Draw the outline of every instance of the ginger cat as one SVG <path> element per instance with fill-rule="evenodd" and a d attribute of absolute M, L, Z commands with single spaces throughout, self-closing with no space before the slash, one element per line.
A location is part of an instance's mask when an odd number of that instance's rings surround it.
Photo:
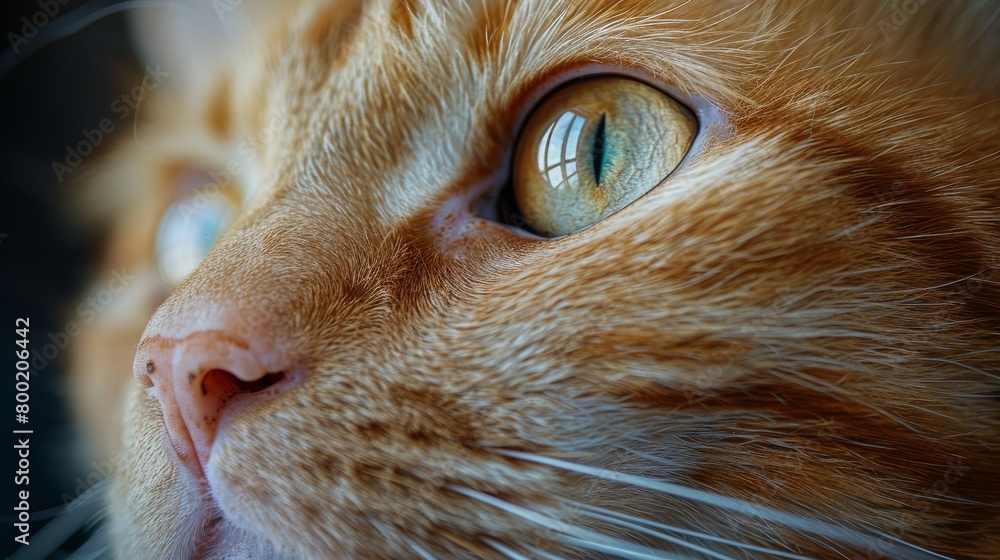
<path fill-rule="evenodd" d="M 119 558 L 542 558 L 1000 558 L 1000 200 L 999 7 L 990 2 L 558 1 L 303 0 L 291 3 L 209 2 L 135 14 L 138 42 L 150 65 L 170 75 L 142 103 L 138 128 L 107 159 L 92 187 L 115 220 L 106 262 L 137 279 L 77 347 L 76 398 L 83 420 L 103 448 L 122 452 L 110 498 L 110 525 Z"/>

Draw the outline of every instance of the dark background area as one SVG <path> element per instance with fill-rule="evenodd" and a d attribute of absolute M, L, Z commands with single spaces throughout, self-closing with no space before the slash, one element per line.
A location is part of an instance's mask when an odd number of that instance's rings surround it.
<path fill-rule="evenodd" d="M 14 474 L 17 468 L 12 429 L 32 428 L 30 459 L 31 558 L 81 558 L 71 553 L 101 527 L 74 530 L 66 542 L 39 542 L 40 532 L 63 507 L 62 495 L 76 496 L 79 479 L 94 469 L 87 467 L 64 393 L 66 351 L 39 371 L 31 372 L 29 425 L 19 426 L 14 418 L 15 318 L 30 317 L 30 346 L 37 351 L 50 341 L 47 334 L 60 332 L 85 291 L 101 240 L 96 231 L 82 229 L 70 218 L 74 187 L 69 181 L 57 182 L 52 163 L 65 161 L 67 147 L 81 142 L 84 130 L 94 129 L 103 118 L 113 116 L 110 103 L 134 85 L 140 70 L 130 47 L 125 18 L 121 13 L 108 15 L 66 36 L 61 36 L 113 2 L 4 0 L 0 13 L 3 58 L 0 66 L 0 288 L 0 342 L 8 350 L 0 364 L 5 371 L 0 392 L 0 429 L 3 433 L 0 463 L 2 541 L 0 555 L 5 558 L 14 552 Z M 23 18 L 43 23 L 32 38 Z M 19 43 L 19 53 L 13 54 L 11 39 Z M 44 11 L 59 8 L 52 18 Z M 26 44 L 9 34 L 25 37 Z"/>

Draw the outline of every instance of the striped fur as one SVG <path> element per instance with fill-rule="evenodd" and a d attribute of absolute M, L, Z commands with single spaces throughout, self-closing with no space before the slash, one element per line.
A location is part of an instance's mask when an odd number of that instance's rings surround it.
<path fill-rule="evenodd" d="M 127 365 L 105 350 L 123 336 L 133 344 L 159 296 L 152 273 L 145 276 L 144 301 L 124 316 L 102 317 L 96 340 L 79 357 L 81 386 L 128 387 L 124 421 L 97 396 L 80 400 L 94 431 L 112 442 L 123 425 L 124 460 L 113 489 L 111 517 L 120 558 L 191 557 L 208 528 L 255 558 L 432 558 L 601 557 L 616 546 L 623 558 L 644 547 L 687 557 L 930 558 L 915 546 L 954 558 L 1000 558 L 1000 222 L 997 6 L 987 2 L 864 2 L 519 0 L 302 1 L 285 11 L 239 7 L 222 22 L 251 18 L 237 42 L 203 37 L 212 55 L 193 61 L 176 44 L 193 45 L 196 26 L 182 27 L 146 49 L 173 63 L 181 76 L 150 97 L 142 134 L 166 140 L 151 152 L 123 145 L 108 168 L 112 188 L 149 187 L 121 204 L 108 264 L 152 271 L 147 221 L 135 220 L 135 208 L 162 208 L 176 166 L 225 166 L 242 142 L 282 115 L 276 133 L 235 182 L 255 194 L 237 225 L 153 316 L 148 330 L 195 321 L 220 305 L 265 322 L 310 374 L 298 389 L 234 419 L 214 450 L 207 490 L 181 473 L 173 460 L 156 402 L 134 386 Z M 519 123 L 538 97 L 577 73 L 628 73 L 668 88 L 702 115 L 702 136 L 681 169 L 637 202 L 585 231 L 555 240 L 535 239 L 472 213 L 470 199 L 500 187 Z M 675 541 L 641 531 L 620 513 L 674 528 Z M 713 504 L 656 484 L 669 484 L 731 501 Z"/>

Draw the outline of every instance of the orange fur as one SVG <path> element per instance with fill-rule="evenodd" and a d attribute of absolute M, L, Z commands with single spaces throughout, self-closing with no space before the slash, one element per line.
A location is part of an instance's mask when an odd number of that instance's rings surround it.
<path fill-rule="evenodd" d="M 173 331 L 220 307 L 261 318 L 309 373 L 299 388 L 236 416 L 213 451 L 208 495 L 176 466 L 157 402 L 135 385 L 122 358 L 80 359 L 81 378 L 129 387 L 122 443 L 126 461 L 113 489 L 112 524 L 120 558 L 191 556 L 208 523 L 271 558 L 414 558 L 416 547 L 438 558 L 502 557 L 503 545 L 534 558 L 534 548 L 571 558 L 598 556 L 558 539 L 558 532 L 457 491 L 466 488 L 619 539 L 697 557 L 700 553 L 582 513 L 572 500 L 735 541 L 816 558 L 921 557 L 887 547 L 877 531 L 954 558 L 996 558 L 1000 552 L 1000 251 L 996 7 L 986 2 L 924 3 L 889 37 L 884 31 L 893 9 L 868 2 L 459 2 L 304 2 L 256 21 L 254 38 L 232 49 L 239 63 L 220 63 L 152 96 L 144 132 L 170 141 L 151 154 L 123 146 L 113 178 L 119 188 L 148 185 L 149 192 L 124 205 L 109 262 L 151 271 L 150 228 L 129 218 L 165 193 L 169 165 L 224 166 L 237 144 L 279 114 L 288 117 L 238 184 L 255 194 L 237 224 L 152 318 L 146 333 Z M 539 240 L 470 213 L 467 196 L 476 189 L 497 188 L 520 122 L 534 101 L 574 70 L 631 74 L 675 89 L 682 101 L 702 99 L 721 114 L 680 169 L 636 203 L 586 230 L 559 239 Z M 724 509 L 503 454 L 514 449 L 742 499 L 745 510 Z M 867 545 L 847 542 L 767 521 L 756 505 L 869 534 Z M 116 442 L 116 412 L 81 394 L 95 431 Z M 158 301 L 150 275 L 147 301 L 129 320 L 103 317 L 102 332 L 131 331 Z M 699 545 L 735 557 L 767 556 L 729 544 L 692 538 Z"/>

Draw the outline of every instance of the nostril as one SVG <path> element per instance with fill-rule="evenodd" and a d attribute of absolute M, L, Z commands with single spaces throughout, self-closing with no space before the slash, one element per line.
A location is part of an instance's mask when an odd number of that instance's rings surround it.
<path fill-rule="evenodd" d="M 168 338 L 158 335 L 149 336 L 141 342 L 134 364 L 134 374 L 140 385 L 149 389 L 148 394 L 159 401 L 169 439 L 179 458 L 196 475 L 204 474 L 217 434 L 226 431 L 225 426 L 245 415 L 259 414 L 275 398 L 294 387 L 301 376 L 301 370 L 275 345 L 273 336 L 260 336 L 246 340 L 223 330 L 197 330 L 179 338 Z"/>
<path fill-rule="evenodd" d="M 154 361 L 148 360 L 145 366 L 145 374 L 139 373 L 134 374 L 141 387 L 148 388 L 153 386 L 153 382 L 152 377 L 156 369 Z"/>
<path fill-rule="evenodd" d="M 220 407 L 224 406 L 236 395 L 257 393 L 263 391 L 281 381 L 285 376 L 284 372 L 268 373 L 256 380 L 244 381 L 225 369 L 212 369 L 203 376 L 200 389 L 203 396 L 214 395 Z M 188 377 L 192 381 L 197 378 L 196 374 L 192 373 Z"/>
<path fill-rule="evenodd" d="M 201 373 L 189 372 L 187 376 L 188 388 L 179 398 L 188 430 L 194 431 L 195 440 L 203 440 L 209 447 L 224 412 L 230 409 L 237 399 L 242 403 L 258 399 L 268 393 L 264 392 L 286 378 L 285 372 L 267 373 L 259 372 L 257 378 L 250 377 L 245 379 L 233 371 L 221 368 L 214 368 Z M 192 399 L 185 403 L 186 399 L 184 395 L 190 395 Z"/>

